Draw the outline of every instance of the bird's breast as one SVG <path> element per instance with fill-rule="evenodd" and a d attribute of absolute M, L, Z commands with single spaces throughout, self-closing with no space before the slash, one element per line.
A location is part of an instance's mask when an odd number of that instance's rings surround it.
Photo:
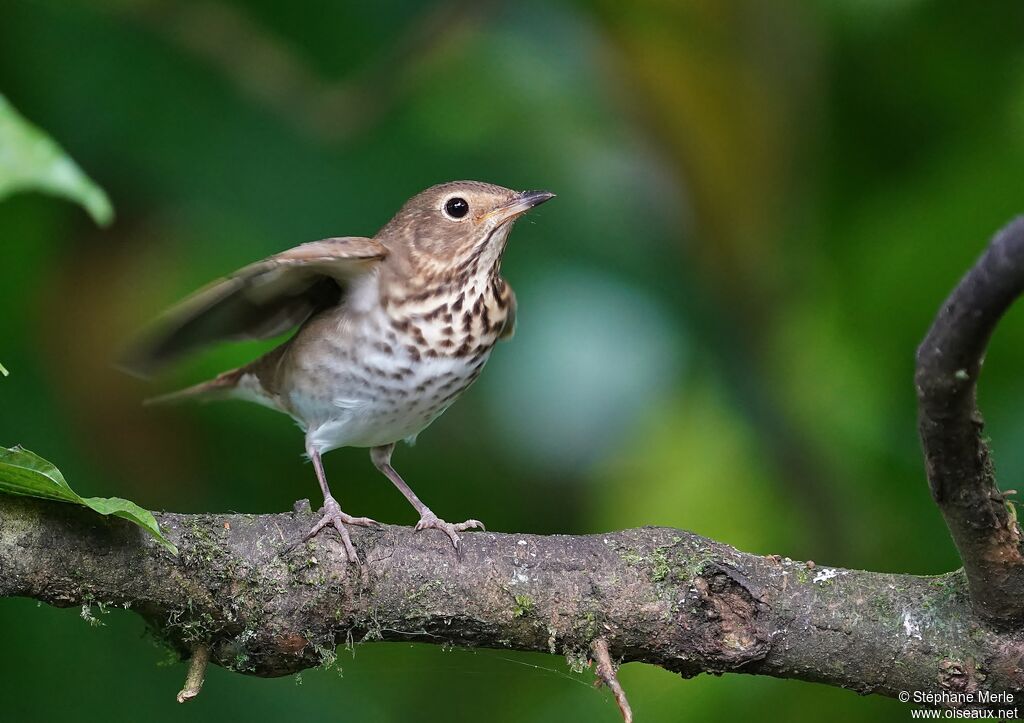
<path fill-rule="evenodd" d="M 307 345 L 288 395 L 295 418 L 307 428 L 321 429 L 323 450 L 341 446 L 376 446 L 415 436 L 449 407 L 479 376 L 508 317 L 508 303 L 491 292 L 493 287 L 471 284 L 455 292 L 417 295 L 383 301 L 379 306 L 354 312 L 340 309 L 316 331 L 319 338 Z"/>

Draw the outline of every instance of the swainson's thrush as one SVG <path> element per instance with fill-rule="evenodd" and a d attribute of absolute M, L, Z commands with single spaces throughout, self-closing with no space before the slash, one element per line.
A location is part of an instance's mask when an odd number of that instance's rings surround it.
<path fill-rule="evenodd" d="M 133 350 L 126 367 L 144 374 L 184 354 L 219 341 L 273 337 L 297 326 L 299 330 L 287 341 L 251 363 L 155 401 L 191 398 L 240 398 L 290 414 L 305 432 L 306 451 L 313 464 L 324 496 L 323 514 L 306 539 L 332 524 L 340 535 L 349 561 L 358 559 L 345 525 L 371 525 L 375 521 L 345 514 L 329 490 L 320 455 L 340 447 L 368 447 L 374 465 L 398 488 L 421 516 L 415 529 L 435 528 L 445 532 L 457 549 L 460 531 L 484 526 L 476 519 L 454 524 L 441 520 L 422 502 L 389 463 L 397 440 L 412 440 L 437 417 L 478 377 L 497 340 L 511 336 L 515 323 L 516 298 L 499 270 L 510 230 L 517 217 L 554 196 L 544 191 L 516 192 L 491 184 L 463 181 L 434 186 L 413 197 L 373 238 L 342 237 L 307 243 L 248 266 L 196 293 L 166 314 Z"/>

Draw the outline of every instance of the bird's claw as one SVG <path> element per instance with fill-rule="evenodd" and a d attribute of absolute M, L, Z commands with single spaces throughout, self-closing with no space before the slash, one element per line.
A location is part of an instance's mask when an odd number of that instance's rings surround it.
<path fill-rule="evenodd" d="M 364 517 L 353 517 L 341 510 L 340 506 L 333 497 L 327 497 L 322 508 L 322 515 L 320 519 L 303 539 L 304 542 L 310 540 L 328 526 L 333 526 L 340 536 L 343 544 L 347 562 L 358 563 L 358 558 L 345 525 L 368 526 L 380 526 L 378 522 L 370 518 Z"/>
<path fill-rule="evenodd" d="M 458 551 L 461 538 L 457 533 L 472 529 L 477 529 L 486 530 L 485 526 L 478 520 L 472 519 L 459 523 L 449 523 L 439 518 L 431 512 L 428 511 L 422 515 L 420 519 L 414 528 L 417 532 L 422 530 L 431 528 L 441 530 L 448 536 L 452 543 L 454 548 Z"/>

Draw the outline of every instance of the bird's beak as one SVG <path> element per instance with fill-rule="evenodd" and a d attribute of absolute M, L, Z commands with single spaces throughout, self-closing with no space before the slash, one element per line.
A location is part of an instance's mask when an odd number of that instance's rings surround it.
<path fill-rule="evenodd" d="M 535 207 L 555 197 L 555 194 L 547 191 L 538 191 L 534 190 L 520 192 L 509 202 L 491 211 L 488 215 L 496 220 L 496 225 L 501 225 L 518 217 Z"/>

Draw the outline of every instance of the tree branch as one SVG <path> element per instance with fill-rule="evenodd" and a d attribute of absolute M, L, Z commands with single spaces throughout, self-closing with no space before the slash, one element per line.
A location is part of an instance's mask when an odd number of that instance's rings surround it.
<path fill-rule="evenodd" d="M 598 678 L 596 685 L 606 685 L 611 689 L 623 719 L 624 723 L 633 723 L 632 711 L 626 695 L 617 677 L 616 668 L 611 658 L 607 642 L 604 638 L 596 638 L 591 646 L 596 665 L 595 672 Z"/>
<path fill-rule="evenodd" d="M 1021 533 L 1011 508 L 996 485 L 988 446 L 982 435 L 983 421 L 976 403 L 976 385 L 989 339 L 1002 315 L 1024 289 L 1024 217 L 1019 217 L 1006 226 L 945 302 L 917 353 L 916 383 L 919 405 L 919 428 L 932 495 L 941 510 L 963 562 L 975 606 L 982 617 L 1000 626 L 1017 627 L 1024 622 L 1024 558 L 1021 551 Z"/>
<path fill-rule="evenodd" d="M 199 644 L 209 646 L 211 662 L 251 675 L 281 676 L 330 661 L 336 645 L 347 641 L 402 640 L 556 653 L 583 664 L 599 637 L 616 660 L 652 663 L 688 677 L 703 672 L 742 672 L 823 682 L 860 691 L 894 695 L 903 690 L 1024 690 L 1020 664 L 1024 642 L 1018 634 L 993 632 L 973 616 L 962 574 L 917 577 L 819 567 L 776 557 L 758 557 L 678 529 L 646 528 L 592 536 L 548 536 L 483 533 L 465 534 L 460 558 L 442 536 L 394 526 L 351 531 L 365 563 L 361 568 L 346 563 L 338 540 L 323 535 L 285 555 L 287 543 L 301 536 L 313 522 L 309 509 L 278 515 L 160 515 L 160 523 L 180 549 L 177 559 L 128 522 L 57 502 L 0 496 L 0 596 L 25 596 L 59 606 L 130 605 L 186 658 Z"/>
<path fill-rule="evenodd" d="M 187 677 L 184 686 L 176 698 L 178 703 L 184 703 L 196 697 L 200 692 L 205 680 L 205 673 L 209 661 L 210 651 L 208 645 L 198 645 L 193 652 Z"/>

